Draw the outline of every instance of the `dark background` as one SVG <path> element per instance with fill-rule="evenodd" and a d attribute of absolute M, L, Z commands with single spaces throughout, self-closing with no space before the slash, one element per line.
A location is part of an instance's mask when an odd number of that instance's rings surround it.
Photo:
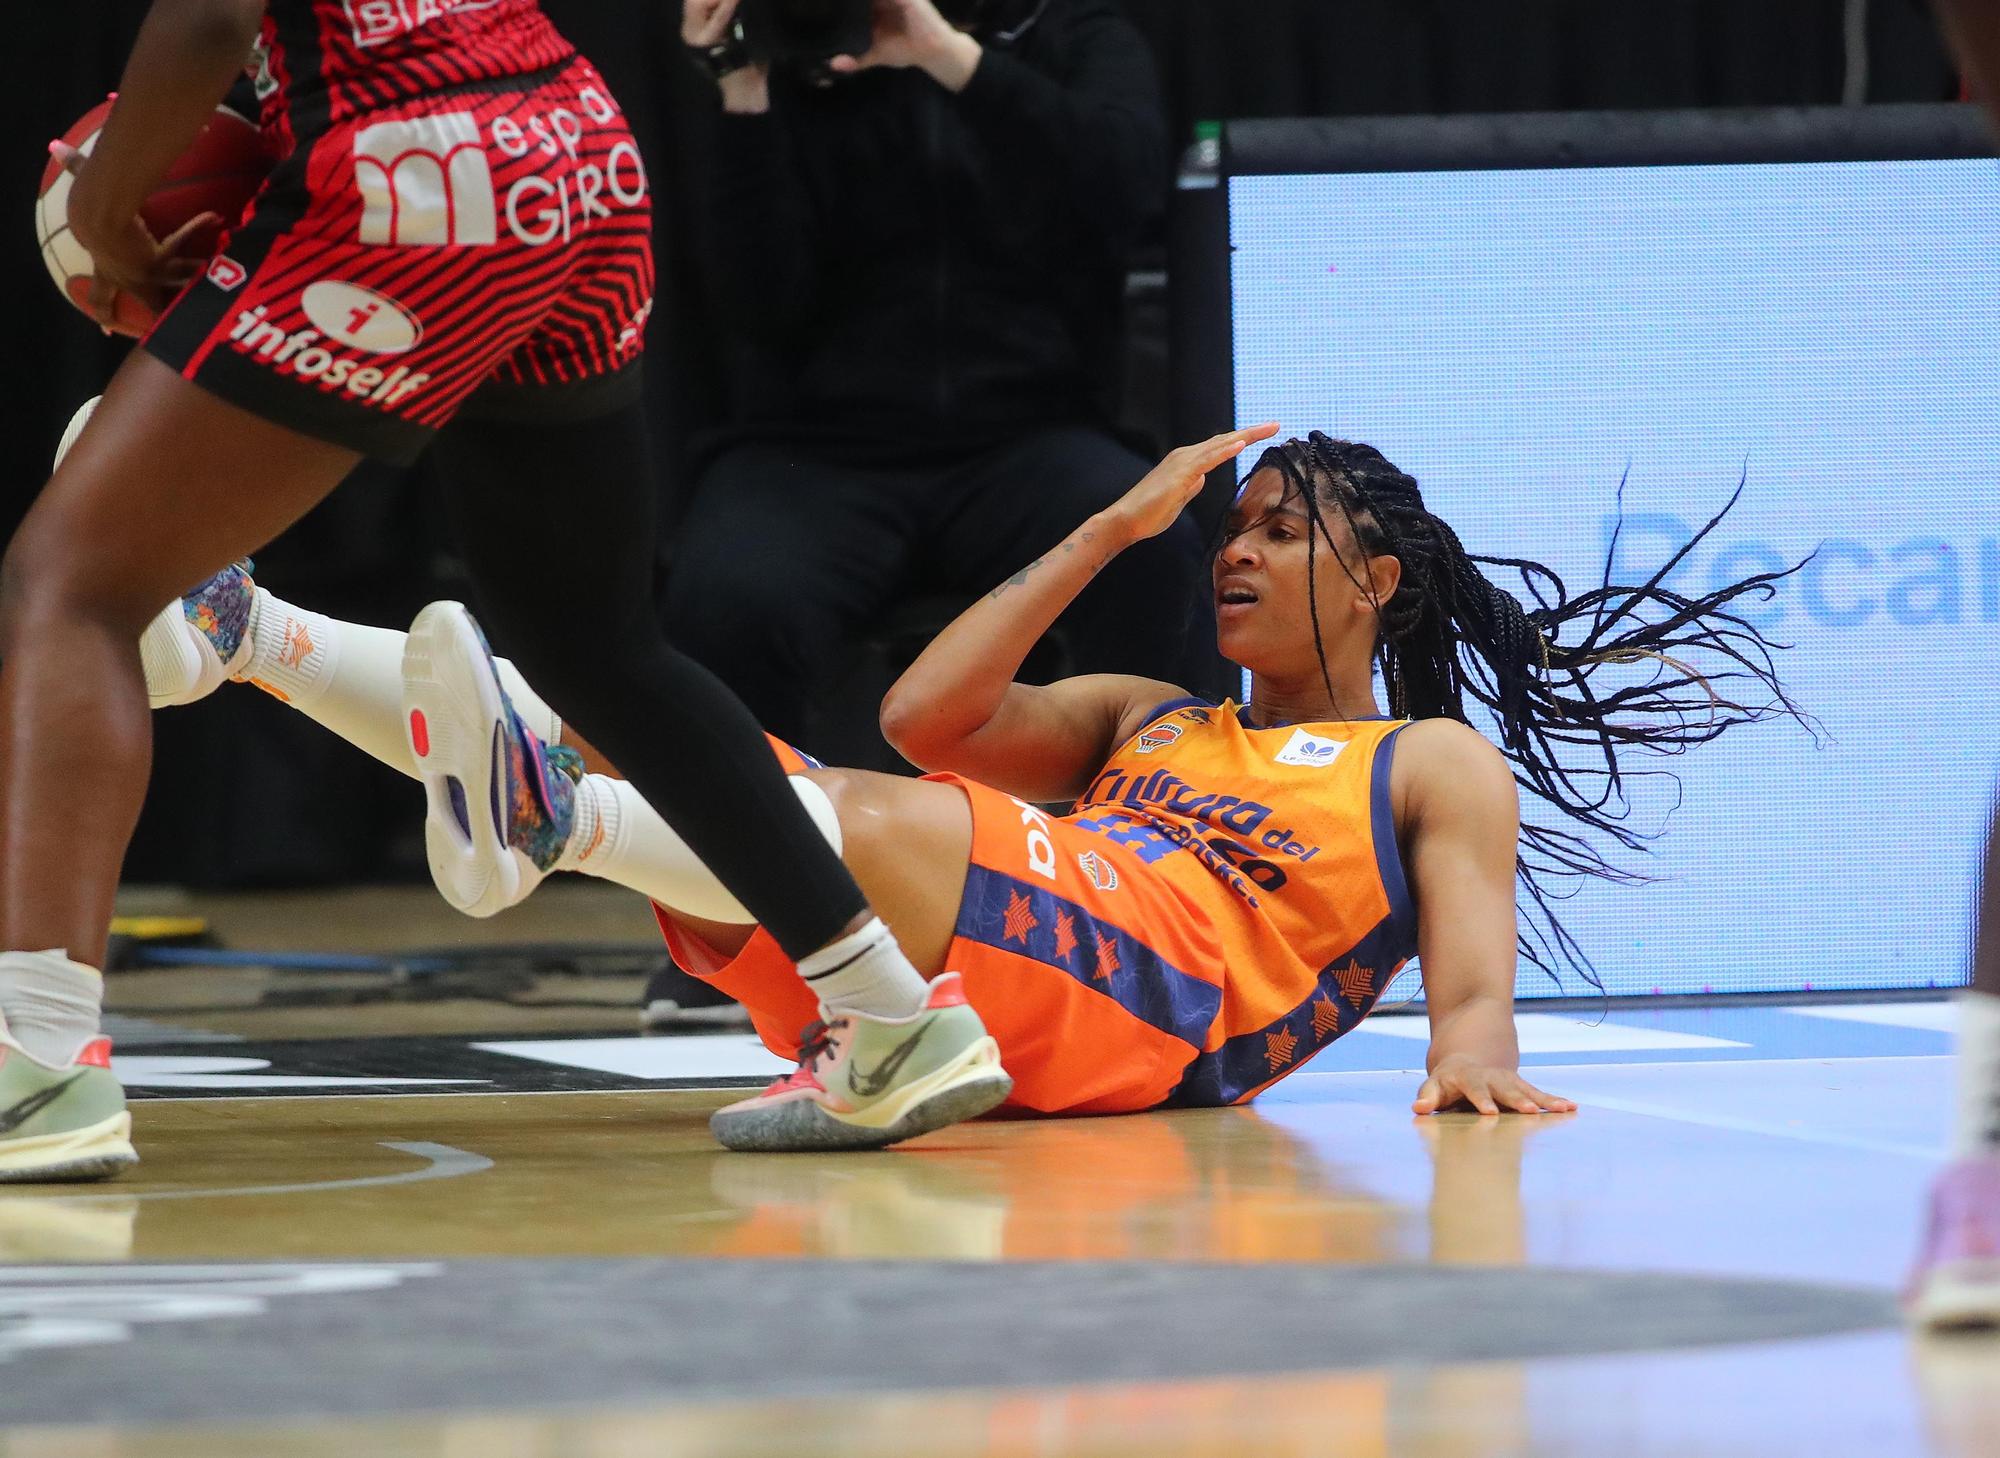
<path fill-rule="evenodd" d="M 1125 0 L 1158 56 L 1176 138 L 1185 143 L 1202 118 L 1785 105 L 1952 99 L 1960 88 L 1921 0 L 1868 0 L 1857 48 L 1851 46 L 1845 0 L 1211 0 Z M 208 885 L 269 885 L 421 875 L 420 797 L 415 788 L 259 694 L 227 692 L 199 706 L 158 716 L 155 788 L 126 869 L 133 879 Z M 15 198 L 17 225 L 0 231 L 0 258 L 19 282 L 0 370 L 0 532 L 8 533 L 46 476 L 49 456 L 72 410 L 101 387 L 127 346 L 103 339 L 57 296 L 37 255 L 29 213 L 45 156 L 42 144 L 111 89 L 148 0 L 94 0 L 83 6 L 11 6 L 0 112 L 0 198 Z M 661 491 L 671 514 L 679 496 L 678 447 L 719 409 L 715 342 L 726 323 L 710 314 L 697 268 L 702 137 L 715 106 L 708 86 L 680 56 L 675 0 L 544 0 L 544 8 L 601 69 L 631 115 L 647 157 L 658 210 L 661 294 L 650 332 L 650 384 L 661 441 Z M 427 599 L 464 593 L 421 468 L 404 476 L 368 469 L 261 558 L 260 571 L 281 595 L 327 613 L 382 623 L 404 622 Z M 1136 309 L 1127 422 L 1157 438 L 1167 433 L 1164 325 L 1156 308 Z M 1157 243 L 1141 268 L 1163 267 Z"/>

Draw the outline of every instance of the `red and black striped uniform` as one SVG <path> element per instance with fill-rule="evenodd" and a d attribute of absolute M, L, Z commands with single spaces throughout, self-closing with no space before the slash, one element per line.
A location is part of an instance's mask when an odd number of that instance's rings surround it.
<path fill-rule="evenodd" d="M 536 0 L 271 0 L 251 70 L 274 149 L 283 159 L 205 277 L 182 295 L 148 337 L 146 347 L 185 376 L 254 413 L 379 458 L 408 461 L 456 414 L 585 420 L 633 399 L 653 287 L 649 189 L 641 157 L 610 89 L 543 16 Z"/>

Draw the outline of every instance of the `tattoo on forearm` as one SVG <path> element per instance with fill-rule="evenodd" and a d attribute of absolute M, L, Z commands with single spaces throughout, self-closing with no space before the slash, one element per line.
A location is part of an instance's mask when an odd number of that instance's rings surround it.
<path fill-rule="evenodd" d="M 1012 588 L 1024 585 L 1030 575 L 1048 561 L 1047 557 L 1039 557 L 1010 576 L 988 594 L 988 600 L 996 599 Z M 1081 532 L 1064 541 L 1061 545 L 1065 554 L 1073 553 L 1080 545 L 1094 541 L 1095 533 Z M 1103 560 L 1092 564 L 1091 571 L 1093 576 L 1106 564 Z"/>
<path fill-rule="evenodd" d="M 1006 592 L 1009 588 L 1023 585 L 1031 573 L 1044 564 L 1046 558 L 1038 558 L 1009 577 L 988 595 L 989 600 L 997 598 Z"/>

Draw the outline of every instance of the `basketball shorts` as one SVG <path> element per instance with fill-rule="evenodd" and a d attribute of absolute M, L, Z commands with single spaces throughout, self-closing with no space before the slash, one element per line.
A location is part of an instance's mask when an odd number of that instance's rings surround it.
<path fill-rule="evenodd" d="M 927 778 L 960 787 L 970 802 L 975 833 L 948 968 L 962 974 L 968 998 L 999 1045 L 1003 1064 L 1016 1082 L 1008 1107 L 1045 1114 L 1129 1113 L 1165 1102 L 1206 1040 L 1222 1006 L 1224 961 L 1220 941 L 1205 912 L 1124 847 L 983 785 L 943 773 Z M 819 1015 L 814 999 L 776 943 L 761 928 L 732 960 L 660 918 L 675 961 L 745 1005 L 765 1045 L 783 1057 L 794 1057 L 799 1032 Z M 788 773 L 811 766 L 811 761 L 775 739 L 773 743 Z"/>
<path fill-rule="evenodd" d="M 596 418 L 633 400 L 653 290 L 650 194 L 641 155 L 610 92 L 587 61 L 579 58 L 544 72 L 440 92 L 331 125 L 300 143 L 272 176 L 210 266 L 158 321 L 143 346 L 189 380 L 261 417 L 376 458 L 406 464 L 455 416 L 566 422 Z"/>

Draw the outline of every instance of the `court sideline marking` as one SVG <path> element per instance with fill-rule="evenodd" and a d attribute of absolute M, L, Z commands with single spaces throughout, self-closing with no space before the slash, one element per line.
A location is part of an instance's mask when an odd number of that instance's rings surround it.
<path fill-rule="evenodd" d="M 494 1167 L 494 1160 L 485 1156 L 429 1141 L 379 1141 L 377 1146 L 412 1155 L 427 1161 L 420 1169 L 387 1174 L 330 1181 L 232 1188 L 120 1193 L 42 1198 L 37 1203 L 66 1204 L 96 1204 L 151 1200 L 194 1199 L 315 1193 L 357 1188 L 406 1184 L 476 1174 Z"/>

